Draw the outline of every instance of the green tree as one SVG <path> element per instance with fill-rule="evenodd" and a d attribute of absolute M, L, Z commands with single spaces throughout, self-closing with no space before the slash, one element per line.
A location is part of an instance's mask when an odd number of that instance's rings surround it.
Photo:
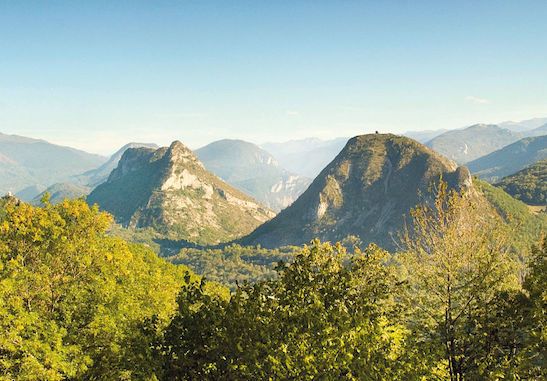
<path fill-rule="evenodd" d="M 404 355 L 404 341 L 408 333 L 404 326 L 397 323 L 398 310 L 392 296 L 398 293 L 394 269 L 388 265 L 389 254 L 372 245 L 366 251 L 348 255 L 341 245 L 322 244 L 317 241 L 298 252 L 292 263 L 278 265 L 278 278 L 238 287 L 229 301 L 205 295 L 197 285 L 186 288 L 179 296 L 179 310 L 165 333 L 166 366 L 168 379 L 177 380 L 231 379 L 244 380 L 295 379 L 334 379 L 363 380 L 402 379 L 408 365 Z"/>
<path fill-rule="evenodd" d="M 176 296 L 184 281 L 185 268 L 173 266 L 160 259 L 152 252 L 140 246 L 130 245 L 120 239 L 109 237 L 104 233 L 112 221 L 110 216 L 90 207 L 82 200 L 68 201 L 53 206 L 47 203 L 41 208 L 22 203 L 7 202 L 0 223 L 0 333 L 0 380 L 47 380 L 80 379 L 108 380 L 117 379 L 152 379 L 156 370 L 152 365 L 152 352 L 142 349 L 152 343 L 154 336 L 139 329 L 147 319 L 155 319 L 158 333 L 167 324 L 176 307 Z"/>
<path fill-rule="evenodd" d="M 480 319 L 484 306 L 491 305 L 500 291 L 517 289 L 518 285 L 514 263 L 508 254 L 510 247 L 507 238 L 509 233 L 498 216 L 478 194 L 460 194 L 453 190 L 448 190 L 446 183 L 442 182 L 438 187 L 435 200 L 415 208 L 411 214 L 413 220 L 401 238 L 403 253 L 399 256 L 407 272 L 406 279 L 408 286 L 406 296 L 411 312 L 408 325 L 412 329 L 417 351 L 429 355 L 430 369 L 446 368 L 446 374 L 438 377 L 453 380 L 465 380 L 476 366 L 476 340 L 482 339 L 475 334 L 482 323 Z"/>

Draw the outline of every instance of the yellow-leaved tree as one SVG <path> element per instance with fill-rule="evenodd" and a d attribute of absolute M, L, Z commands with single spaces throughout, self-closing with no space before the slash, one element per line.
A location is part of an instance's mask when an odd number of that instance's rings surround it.
<path fill-rule="evenodd" d="M 409 324 L 413 331 L 416 348 L 430 361 L 429 368 L 441 378 L 453 380 L 463 380 L 480 371 L 476 368 L 474 333 L 480 324 L 478 317 L 482 315 L 481 309 L 488 305 L 500 291 L 519 288 L 515 263 L 508 254 L 510 250 L 510 233 L 500 217 L 479 194 L 463 193 L 448 189 L 447 184 L 441 181 L 436 190 L 435 199 L 416 208 L 411 213 L 411 223 L 401 236 L 401 253 L 399 257 L 405 271 L 407 285 L 406 300 L 410 309 Z"/>
<path fill-rule="evenodd" d="M 107 236 L 106 231 L 111 223 L 111 217 L 86 204 L 83 200 L 65 201 L 55 206 L 45 203 L 41 208 L 8 200 L 3 207 L 0 224 L 0 380 L 125 379 L 155 379 L 155 373 L 151 341 L 169 320 L 176 307 L 176 295 L 185 281 L 186 267 L 168 264 L 145 247 L 129 244 L 120 239 Z"/>

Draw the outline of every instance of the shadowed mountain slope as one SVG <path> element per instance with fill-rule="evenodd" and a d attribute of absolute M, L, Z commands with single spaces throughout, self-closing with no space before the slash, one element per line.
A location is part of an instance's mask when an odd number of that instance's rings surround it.
<path fill-rule="evenodd" d="M 530 166 L 511 175 L 505 177 L 498 183 L 496 185 L 504 190 L 513 197 L 522 201 L 530 205 L 541 206 L 547 205 L 547 159 L 538 162 Z"/>

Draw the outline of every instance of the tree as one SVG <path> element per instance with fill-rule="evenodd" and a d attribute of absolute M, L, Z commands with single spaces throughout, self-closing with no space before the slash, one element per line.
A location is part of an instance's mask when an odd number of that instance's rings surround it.
<path fill-rule="evenodd" d="M 416 345 L 422 353 L 426 347 L 431 357 L 431 369 L 441 366 L 446 367 L 448 377 L 452 380 L 464 380 L 476 365 L 474 340 L 481 339 L 476 336 L 476 329 L 481 323 L 477 321 L 484 307 L 492 302 L 500 291 L 519 288 L 513 270 L 513 262 L 507 254 L 510 246 L 506 238 L 509 234 L 498 216 L 478 194 L 461 194 L 453 190 L 448 190 L 446 183 L 442 182 L 438 186 L 435 199 L 416 208 L 411 212 L 412 222 L 401 237 L 403 252 L 399 257 L 407 272 L 406 280 L 408 284 L 407 301 L 412 311 L 408 324 L 415 334 Z"/>
<path fill-rule="evenodd" d="M 397 307 L 391 295 L 398 293 L 394 269 L 388 265 L 389 254 L 375 246 L 370 246 L 366 251 L 348 255 L 341 245 L 322 244 L 316 241 L 310 246 L 304 247 L 295 257 L 291 264 L 280 264 L 277 269 L 279 275 L 276 279 L 239 286 L 229 301 L 205 295 L 199 287 L 189 286 L 179 296 L 179 310 L 165 333 L 166 373 L 169 379 L 178 380 L 234 379 L 241 380 L 293 379 L 334 379 L 339 378 L 351 380 L 401 379 L 407 364 L 404 357 L 403 344 L 407 334 L 406 328 L 397 323 Z"/>
<path fill-rule="evenodd" d="M 125 379 L 148 379 L 154 377 L 152 353 L 146 349 L 155 337 L 140 329 L 148 319 L 155 319 L 158 333 L 162 331 L 176 308 L 176 296 L 183 283 L 187 268 L 170 265 L 145 248 L 105 235 L 111 221 L 111 216 L 89 207 L 83 200 L 67 201 L 53 206 L 47 203 L 41 208 L 22 203 L 6 203 L 0 222 L 0 333 L 0 380 Z"/>

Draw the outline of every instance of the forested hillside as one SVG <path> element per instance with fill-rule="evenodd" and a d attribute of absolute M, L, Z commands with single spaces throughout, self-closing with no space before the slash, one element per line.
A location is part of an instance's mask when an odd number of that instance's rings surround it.
<path fill-rule="evenodd" d="M 530 205 L 543 206 L 547 204 L 547 160 L 542 160 L 516 173 L 502 179 L 496 186 L 500 187 L 512 196 Z"/>

